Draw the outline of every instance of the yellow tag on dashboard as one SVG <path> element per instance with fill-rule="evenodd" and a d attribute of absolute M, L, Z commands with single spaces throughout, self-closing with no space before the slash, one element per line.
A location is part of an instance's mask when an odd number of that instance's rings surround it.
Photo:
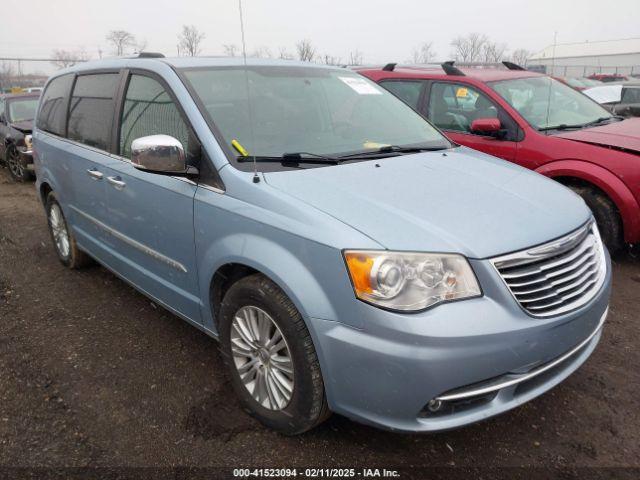
<path fill-rule="evenodd" d="M 389 144 L 385 144 L 381 143 L 373 142 L 366 140 L 363 144 L 363 148 L 370 149 L 376 149 L 389 146 Z"/>
<path fill-rule="evenodd" d="M 456 91 L 456 97 L 460 98 L 464 98 L 467 97 L 468 93 L 468 89 L 463 87 L 459 87 Z"/>

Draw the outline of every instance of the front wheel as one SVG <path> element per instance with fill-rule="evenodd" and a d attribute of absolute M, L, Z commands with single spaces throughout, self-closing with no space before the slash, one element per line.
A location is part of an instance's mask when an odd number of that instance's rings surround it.
<path fill-rule="evenodd" d="M 19 182 L 24 182 L 28 181 L 32 179 L 32 175 L 30 171 L 25 167 L 23 163 L 19 153 L 15 148 L 11 147 L 6 152 L 6 162 L 9 172 L 13 179 Z"/>
<path fill-rule="evenodd" d="M 587 205 L 591 210 L 595 219 L 603 241 L 609 250 L 612 255 L 624 247 L 622 220 L 616 207 L 609 198 L 594 188 L 578 186 L 572 186 L 571 189 L 576 193 L 581 196 Z"/>
<path fill-rule="evenodd" d="M 255 274 L 244 278 L 233 284 L 223 299 L 220 315 L 221 350 L 229 371 L 233 387 L 247 411 L 265 425 L 287 435 L 299 434 L 316 426 L 330 416 L 326 401 L 323 381 L 317 356 L 311 337 L 302 317 L 291 301 L 278 286 L 261 274 Z"/>

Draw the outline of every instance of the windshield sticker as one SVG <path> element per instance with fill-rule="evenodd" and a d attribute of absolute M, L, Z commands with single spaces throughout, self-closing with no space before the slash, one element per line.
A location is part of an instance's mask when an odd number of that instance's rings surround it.
<path fill-rule="evenodd" d="M 382 91 L 375 86 L 363 79 L 354 77 L 338 77 L 340 80 L 350 87 L 360 95 L 381 95 Z"/>

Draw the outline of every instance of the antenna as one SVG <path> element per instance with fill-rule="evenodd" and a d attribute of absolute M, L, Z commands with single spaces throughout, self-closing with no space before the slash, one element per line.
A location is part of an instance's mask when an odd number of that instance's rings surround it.
<path fill-rule="evenodd" d="M 551 93 L 553 82 L 553 80 L 550 75 L 549 79 L 548 100 L 547 108 L 546 123 L 545 127 L 549 126 L 550 113 L 551 97 Z M 557 38 L 557 30 L 554 33 L 554 40 L 552 52 L 551 67 L 551 75 L 555 74 L 555 61 Z"/>
<path fill-rule="evenodd" d="M 251 101 L 250 86 L 248 74 L 245 37 L 242 4 L 242 0 L 238 0 L 240 21 L 242 44 L 242 48 L 244 71 L 247 99 L 249 122 L 252 145 L 252 148 L 255 152 L 255 138 L 253 128 L 253 118 Z M 253 159 L 253 171 L 254 169 L 253 183 L 260 183 L 260 178 L 257 172 L 257 160 L 254 152 Z"/>

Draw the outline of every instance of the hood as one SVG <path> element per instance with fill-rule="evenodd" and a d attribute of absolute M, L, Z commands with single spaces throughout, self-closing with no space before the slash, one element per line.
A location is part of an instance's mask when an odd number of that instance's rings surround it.
<path fill-rule="evenodd" d="M 268 184 L 334 217 L 363 233 L 388 249 L 414 251 L 457 252 L 472 258 L 485 258 L 533 246 L 561 236 L 580 226 L 590 218 L 590 212 L 580 197 L 564 187 L 540 175 L 505 161 L 462 147 L 445 152 L 429 152 L 320 168 L 264 173 Z M 340 248 L 358 248 L 358 245 L 345 245 Z"/>
<path fill-rule="evenodd" d="M 11 123 L 11 127 L 20 131 L 27 134 L 31 133 L 33 129 L 33 120 L 26 120 L 28 121 L 23 121 L 19 122 Z"/>
<path fill-rule="evenodd" d="M 553 135 L 554 136 L 570 140 L 593 144 L 606 147 L 613 147 L 618 149 L 640 153 L 640 118 L 631 118 L 626 120 L 581 130 L 562 132 Z"/>

